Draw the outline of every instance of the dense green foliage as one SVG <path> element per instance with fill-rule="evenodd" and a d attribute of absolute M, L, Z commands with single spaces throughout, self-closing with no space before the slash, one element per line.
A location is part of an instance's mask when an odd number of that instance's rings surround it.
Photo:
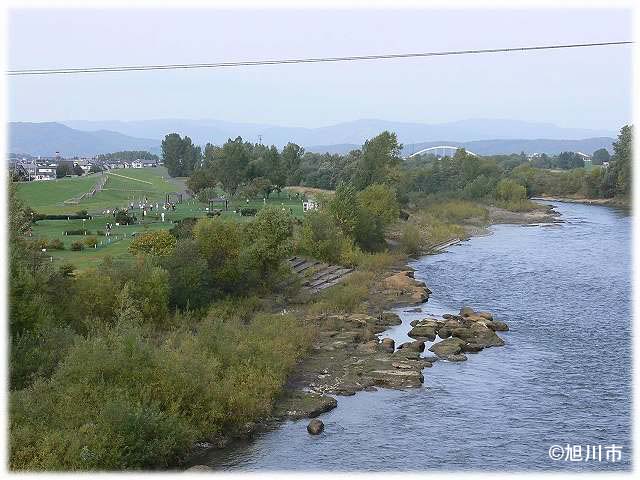
<path fill-rule="evenodd" d="M 241 428 L 243 424 L 268 414 L 291 368 L 309 345 L 309 331 L 298 318 L 260 313 L 248 296 L 269 291 L 285 273 L 280 266 L 292 247 L 293 221 L 288 211 L 276 208 L 262 208 L 253 221 L 245 224 L 222 218 L 200 219 L 190 229 L 183 225 L 177 238 L 166 230 L 143 233 L 131 244 L 139 255 L 134 262 L 105 261 L 97 267 L 74 273 L 73 266 L 53 267 L 37 248 L 33 248 L 22 237 L 30 223 L 30 216 L 17 199 L 12 184 L 10 199 L 10 417 L 10 464 L 12 469 L 103 469 L 152 468 L 175 464 L 194 442 Z M 85 237 L 88 243 L 95 243 L 95 237 Z"/>
<path fill-rule="evenodd" d="M 269 147 L 261 144 L 253 144 L 244 141 L 241 137 L 226 142 L 221 147 L 210 144 L 206 145 L 202 159 L 202 164 L 193 172 L 188 181 L 188 186 L 192 191 L 197 193 L 205 189 L 219 187 L 232 196 L 237 194 L 245 198 L 269 197 L 272 191 L 280 192 L 285 185 L 294 184 L 299 177 L 300 160 L 305 150 L 297 145 L 290 143 L 285 146 L 281 152 L 273 145 Z"/>
<path fill-rule="evenodd" d="M 523 165 L 513 170 L 512 177 L 518 181 L 527 188 L 527 195 L 532 196 L 544 194 L 561 196 L 565 195 L 578 196 L 583 196 L 587 198 L 601 198 L 628 197 L 631 192 L 632 129 L 630 126 L 624 126 L 621 130 L 617 140 L 613 145 L 614 153 L 610 158 L 608 167 L 596 166 L 589 171 L 580 168 L 561 172 L 534 168 L 529 165 Z"/>
<path fill-rule="evenodd" d="M 176 238 L 170 234 L 167 230 L 157 230 L 155 231 L 146 232 L 136 236 L 129 245 L 129 251 L 135 255 L 143 253 L 160 256 L 166 256 L 171 254 L 175 248 L 176 244 Z"/>
<path fill-rule="evenodd" d="M 96 156 L 96 160 L 101 163 L 118 162 L 130 162 L 138 160 L 145 160 L 158 161 L 159 159 L 158 155 L 153 154 L 147 151 L 120 151 L 111 153 L 104 154 L 100 154 Z"/>
<path fill-rule="evenodd" d="M 172 177 L 183 176 L 189 176 L 200 163 L 201 159 L 201 151 L 200 147 L 194 145 L 188 135 L 183 138 L 178 133 L 173 133 L 166 136 L 162 143 L 162 155 L 165 166 Z"/>
<path fill-rule="evenodd" d="M 307 347 L 309 338 L 302 324 L 290 316 L 258 314 L 246 325 L 211 314 L 192 328 L 179 328 L 158 339 L 147 329 L 131 294 L 125 289 L 118 297 L 113 328 L 75 342 L 51 377 L 37 381 L 29 388 L 11 395 L 11 425 L 10 460 L 12 469 L 59 470 L 115 470 L 165 467 L 175 464 L 195 441 L 212 437 L 269 413 L 289 370 Z"/>

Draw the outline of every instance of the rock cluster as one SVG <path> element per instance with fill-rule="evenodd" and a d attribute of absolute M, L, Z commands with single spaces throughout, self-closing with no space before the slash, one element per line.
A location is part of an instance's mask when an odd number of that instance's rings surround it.
<path fill-rule="evenodd" d="M 506 323 L 494 319 L 490 312 L 476 312 L 469 307 L 463 307 L 458 315 L 447 314 L 443 315 L 443 320 L 430 318 L 411 322 L 412 328 L 408 335 L 419 340 L 425 340 L 434 341 L 438 337 L 444 339 L 428 348 L 440 358 L 450 361 L 462 361 L 467 359 L 465 353 L 477 353 L 485 348 L 504 345 L 504 341 L 494 332 L 499 331 L 505 331 L 509 329 Z"/>

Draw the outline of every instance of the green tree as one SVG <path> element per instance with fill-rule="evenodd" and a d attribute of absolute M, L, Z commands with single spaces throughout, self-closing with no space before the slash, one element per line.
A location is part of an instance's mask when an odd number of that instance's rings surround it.
<path fill-rule="evenodd" d="M 287 179 L 287 173 L 282 164 L 281 158 L 280 154 L 275 146 L 271 146 L 266 152 L 264 161 L 265 167 L 265 174 L 271 185 L 279 192 L 286 185 Z M 269 191 L 266 196 L 271 192 Z"/>
<path fill-rule="evenodd" d="M 202 155 L 200 147 L 194 145 L 188 135 L 183 138 L 178 133 L 173 133 L 166 136 L 162 143 L 162 153 L 165 166 L 168 170 L 169 175 L 173 177 L 180 176 L 187 176 L 191 175 L 195 168 L 200 165 Z"/>
<path fill-rule="evenodd" d="M 245 244 L 244 232 L 240 223 L 232 219 L 222 218 L 214 218 L 200 219 L 196 224 L 193 230 L 194 238 L 198 247 L 198 253 L 206 260 L 209 273 L 209 283 L 213 289 L 220 293 L 227 292 L 231 293 L 240 287 L 243 276 L 240 265 L 240 253 Z"/>
<path fill-rule="evenodd" d="M 361 207 L 365 209 L 385 227 L 391 224 L 398 219 L 400 209 L 395 190 L 387 185 L 379 184 L 373 184 L 358 193 L 358 200 Z"/>
<path fill-rule="evenodd" d="M 71 165 L 67 162 L 60 162 L 56 168 L 56 177 L 59 178 L 64 178 L 65 176 L 69 176 L 73 174 L 73 170 Z"/>
<path fill-rule="evenodd" d="M 629 195 L 631 191 L 631 170 L 632 148 L 632 127 L 628 125 L 624 125 L 621 129 L 616 142 L 614 142 L 613 147 L 614 153 L 609 167 L 616 179 L 615 184 L 615 194 L 623 196 Z"/>
<path fill-rule="evenodd" d="M 193 253 L 198 251 L 198 243 L 192 239 L 184 239 L 177 242 L 176 246 L 171 255 L 162 258 L 162 266 L 167 270 L 169 277 L 169 304 L 179 308 L 200 308 L 209 304 L 212 298 L 209 282 L 209 269 L 206 259 L 200 255 Z"/>
<path fill-rule="evenodd" d="M 297 243 L 297 249 L 300 254 L 305 255 L 327 262 L 336 263 L 340 262 L 344 251 L 349 249 L 353 245 L 353 241 L 348 241 L 336 224 L 334 218 L 325 210 L 309 211 L 304 218 Z"/>
<path fill-rule="evenodd" d="M 286 177 L 286 185 L 297 185 L 299 181 L 301 160 L 304 154 L 304 148 L 301 147 L 294 143 L 288 143 L 283 149 L 281 155 L 281 160 L 282 172 Z"/>
<path fill-rule="evenodd" d="M 601 148 L 593 152 L 592 159 L 592 165 L 602 165 L 604 161 L 605 162 L 609 162 L 611 156 L 610 155 L 607 149 L 603 148 Z"/>
<path fill-rule="evenodd" d="M 361 190 L 374 183 L 393 183 L 397 180 L 398 172 L 398 168 L 402 162 L 400 156 L 402 147 L 398 142 L 396 134 L 385 131 L 377 136 L 365 142 L 355 170 L 353 181 L 357 189 Z"/>
<path fill-rule="evenodd" d="M 256 276 L 257 280 L 264 284 L 269 281 L 273 274 L 279 271 L 283 260 L 290 254 L 292 249 L 293 219 L 289 211 L 275 207 L 267 206 L 259 211 L 254 220 L 248 224 L 245 230 L 247 245 L 243 252 L 243 256 L 249 264 L 247 270 Z"/>
<path fill-rule="evenodd" d="M 496 186 L 496 198 L 501 201 L 508 202 L 518 202 L 526 200 L 526 188 L 515 181 L 511 179 L 501 179 Z"/>
<path fill-rule="evenodd" d="M 335 220 L 336 224 L 346 236 L 354 238 L 356 229 L 359 223 L 360 209 L 358 202 L 356 188 L 351 184 L 342 183 L 336 189 L 335 194 L 328 204 L 328 210 Z"/>
<path fill-rule="evenodd" d="M 222 150 L 219 155 L 214 161 L 216 176 L 222 184 L 225 191 L 229 192 L 233 196 L 238 188 L 238 187 L 246 178 L 247 170 L 249 162 L 249 156 L 245 145 L 241 137 L 237 137 L 234 141 L 230 139 L 223 145 Z"/>

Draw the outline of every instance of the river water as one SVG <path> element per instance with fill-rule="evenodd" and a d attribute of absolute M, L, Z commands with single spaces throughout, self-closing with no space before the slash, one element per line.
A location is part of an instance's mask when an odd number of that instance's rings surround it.
<path fill-rule="evenodd" d="M 468 355 L 468 361 L 456 363 L 438 362 L 424 371 L 424 388 L 407 391 L 362 392 L 352 397 L 338 397 L 339 407 L 321 416 L 326 431 L 317 437 L 306 434 L 307 420 L 286 422 L 277 429 L 259 435 L 253 442 L 222 451 L 215 451 L 202 462 L 221 470 L 391 471 L 406 470 L 533 470 L 610 471 L 631 469 L 631 219 L 628 213 L 601 206 L 548 202 L 554 204 L 564 223 L 544 226 L 499 225 L 491 228 L 493 234 L 469 240 L 439 255 L 424 257 L 412 263 L 418 279 L 425 281 L 433 293 L 422 313 L 409 313 L 407 308 L 396 310 L 405 322 L 382 335 L 405 341 L 411 319 L 454 312 L 464 305 L 493 312 L 495 317 L 508 323 L 511 331 L 499 333 L 507 345 Z M 555 444 L 565 449 L 563 459 L 551 460 L 548 450 Z M 621 459 L 606 455 L 621 446 Z M 565 454 L 569 444 L 573 461 Z"/>

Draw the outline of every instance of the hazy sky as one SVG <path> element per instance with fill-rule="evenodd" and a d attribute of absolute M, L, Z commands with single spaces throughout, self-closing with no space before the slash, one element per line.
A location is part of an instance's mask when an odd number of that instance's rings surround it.
<path fill-rule="evenodd" d="M 124 120 L 162 118 L 203 118 L 297 126 L 318 126 L 363 118 L 432 123 L 472 118 L 504 118 L 549 122 L 568 127 L 604 128 L 615 130 L 631 119 L 631 46 L 552 51 L 305 65 L 247 67 L 230 69 L 45 76 L 41 77 L 9 77 L 9 117 L 11 121 L 94 120 Z M 193 10 L 73 9 L 29 10 L 10 12 L 9 69 L 230 61 L 321 56 L 340 56 L 631 40 L 631 12 L 623 10 L 498 10 L 265 10 Z"/>

